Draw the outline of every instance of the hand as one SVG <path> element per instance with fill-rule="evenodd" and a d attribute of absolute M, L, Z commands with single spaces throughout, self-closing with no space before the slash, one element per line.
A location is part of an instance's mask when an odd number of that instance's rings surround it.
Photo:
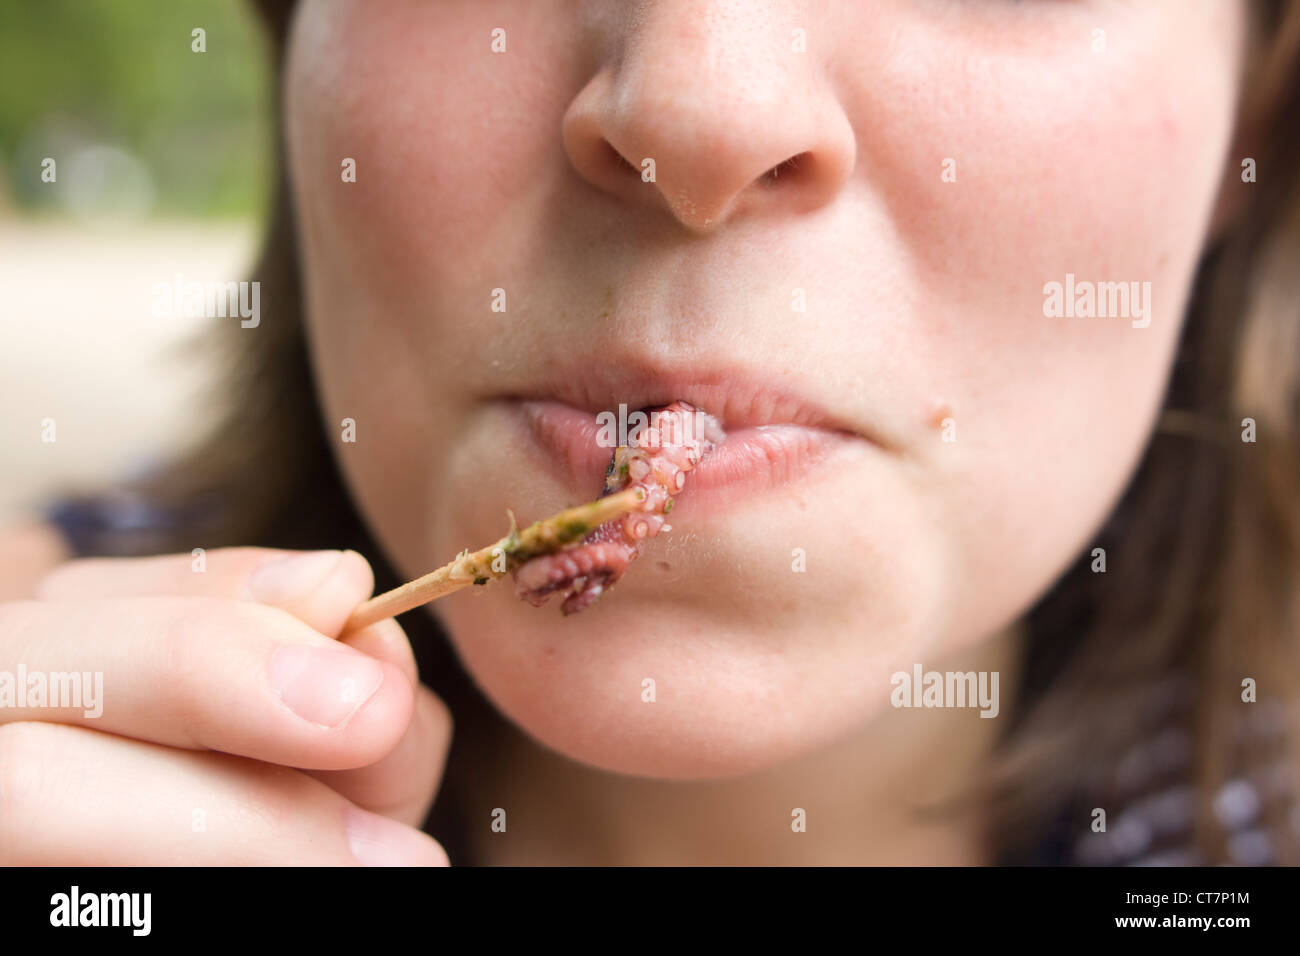
<path fill-rule="evenodd" d="M 371 568 L 356 552 L 287 552 L 242 548 L 207 552 L 205 571 L 195 572 L 191 556 L 79 560 L 63 565 L 39 581 L 35 600 L 0 604 L 0 865 L 447 865 L 447 857 L 435 840 L 418 830 L 437 790 L 451 737 L 451 717 L 440 700 L 418 681 L 413 653 L 401 628 L 390 619 L 336 641 L 349 612 L 374 589 Z M 33 680 L 61 673 L 88 673 L 79 707 L 35 706 Z M 102 700 L 93 702 L 95 674 L 102 674 Z M 26 707 L 16 680 L 28 674 Z"/>

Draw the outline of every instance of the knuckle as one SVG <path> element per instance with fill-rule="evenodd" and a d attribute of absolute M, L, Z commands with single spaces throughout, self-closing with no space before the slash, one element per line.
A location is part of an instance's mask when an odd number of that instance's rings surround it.
<path fill-rule="evenodd" d="M 212 641 L 219 639 L 219 632 L 228 631 L 221 623 L 226 613 L 226 602 L 212 598 L 165 600 L 161 606 L 165 616 L 159 637 L 159 648 L 162 653 L 169 686 L 183 693 L 190 691 L 189 682 L 206 671 L 206 661 Z M 225 633 L 225 640 L 231 640 L 231 634 Z"/>
<path fill-rule="evenodd" d="M 249 602 L 213 597 L 160 599 L 165 618 L 161 628 L 161 642 L 166 655 L 166 663 L 173 675 L 179 678 L 193 677 L 201 680 L 211 677 L 210 666 L 214 655 L 230 650 L 234 643 L 269 644 L 277 633 L 283 632 L 290 617 L 282 611 Z"/>
<path fill-rule="evenodd" d="M 209 597 L 165 599 L 168 608 L 160 634 L 161 674 L 159 691 L 161 708 L 168 713 L 193 747 L 205 747 L 218 733 L 214 722 L 224 719 L 224 709 L 213 701 L 238 698 L 242 689 L 229 683 L 234 680 L 256 681 L 262 673 L 255 662 L 266 662 L 274 646 L 286 642 L 301 643 L 308 628 L 283 610 L 238 600 Z M 229 661 L 247 661 L 247 667 L 220 666 Z"/>
<path fill-rule="evenodd" d="M 159 648 L 161 659 L 157 704 L 173 723 L 176 729 L 184 733 L 190 746 L 199 746 L 202 731 L 194 725 L 202 708 L 199 703 L 202 695 L 212 691 L 211 642 L 219 638 L 222 603 L 216 599 L 198 598 L 193 600 L 169 602 L 169 612 L 161 629 Z"/>
<path fill-rule="evenodd" d="M 256 605 L 218 598 L 199 597 L 165 600 L 164 620 L 160 626 L 159 645 L 161 679 L 158 691 L 162 708 L 177 720 L 196 745 L 195 737 L 204 735 L 203 718 L 214 709 L 207 703 L 216 695 L 229 695 L 233 689 L 219 685 L 228 673 L 217 668 L 216 661 L 223 656 L 235 656 L 238 642 L 248 643 L 267 633 L 273 616 L 259 613 Z"/>

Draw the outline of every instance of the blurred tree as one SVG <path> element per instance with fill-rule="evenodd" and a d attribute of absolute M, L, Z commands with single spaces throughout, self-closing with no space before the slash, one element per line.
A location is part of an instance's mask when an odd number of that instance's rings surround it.
<path fill-rule="evenodd" d="M 48 154 L 59 160 L 61 179 L 64 167 L 58 151 L 108 144 L 129 153 L 149 171 L 159 214 L 187 216 L 246 216 L 259 214 L 268 195 L 270 91 L 264 43 L 248 5 L 237 0 L 6 0 L 0 4 L 0 173 L 12 204 L 29 211 L 54 206 L 55 191 L 40 188 L 40 159 Z M 206 53 L 192 52 L 191 30 L 205 29 Z"/>

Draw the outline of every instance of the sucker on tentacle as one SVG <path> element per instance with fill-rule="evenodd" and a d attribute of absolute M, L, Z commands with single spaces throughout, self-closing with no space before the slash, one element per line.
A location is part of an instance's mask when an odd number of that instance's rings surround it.
<path fill-rule="evenodd" d="M 725 437 L 716 419 L 682 400 L 650 413 L 648 426 L 615 450 L 608 467 L 601 498 L 634 486 L 646 493 L 642 508 L 600 525 L 578 544 L 557 553 L 534 558 L 515 570 L 516 595 L 539 607 L 557 592 L 566 594 L 560 610 L 566 615 L 576 613 L 594 604 L 602 594 L 619 581 L 646 541 L 671 528 L 664 517 L 672 509 L 673 497 L 684 488 L 687 474 Z"/>

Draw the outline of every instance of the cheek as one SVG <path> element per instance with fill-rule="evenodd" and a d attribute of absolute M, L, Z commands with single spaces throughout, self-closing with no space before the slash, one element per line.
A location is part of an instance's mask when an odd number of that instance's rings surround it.
<path fill-rule="evenodd" d="M 1170 15 L 1135 11 L 1109 30 L 1106 52 L 1093 52 L 1085 18 L 1073 17 L 1008 52 L 997 38 L 960 38 L 939 30 L 920 31 L 875 67 L 883 75 L 851 92 L 865 166 L 898 227 L 898 238 L 932 302 L 981 311 L 978 328 L 966 316 L 946 323 L 966 340 L 1031 349 L 1065 342 L 1074 329 L 1042 324 L 1043 284 L 1074 270 L 1081 278 L 1153 281 L 1165 328 L 1177 326 L 1187 274 L 1201 246 L 1232 125 L 1236 86 L 1229 68 L 1205 68 L 1205 61 L 1227 56 L 1224 39 L 1211 34 L 1212 24 L 1193 17 L 1169 34 Z M 951 159 L 956 181 L 943 180 L 944 164 Z"/>
<path fill-rule="evenodd" d="M 921 300 L 913 329 L 894 346 L 909 377 L 952 408 L 957 441 L 927 451 L 935 466 L 939 527 L 953 550 L 954 568 L 997 564 L 996 580 L 954 580 L 950 633 L 972 640 L 1048 585 L 1106 517 L 1135 466 L 1159 408 L 1192 279 L 1221 177 L 1236 102 L 1233 71 L 1204 63 L 1229 56 L 1229 43 L 1205 17 L 1180 20 L 1152 5 L 1121 13 L 1107 32 L 1107 52 L 1094 54 L 1086 18 L 1070 16 L 1016 51 L 979 34 L 920 31 L 874 67 L 881 74 L 851 92 L 873 193 L 890 212 Z M 1147 328 L 1134 328 L 1130 317 L 1050 318 L 1044 315 L 1045 283 L 1066 281 L 1067 272 L 1081 281 L 1150 284 Z M 955 162 L 955 182 L 943 181 L 944 160 Z"/>
<path fill-rule="evenodd" d="M 541 63 L 572 62 L 560 47 L 568 35 L 557 20 L 532 5 L 466 2 L 364 4 L 353 0 L 303 0 L 295 21 L 285 79 L 286 133 L 304 268 L 310 338 L 328 428 L 335 431 L 342 416 L 357 419 L 357 454 L 345 447 L 340 461 L 365 512 L 397 554 L 420 554 L 431 517 L 422 523 L 399 520 L 391 502 L 402 501 L 404 513 L 431 516 L 448 463 L 435 450 L 458 447 L 469 398 L 451 388 L 448 370 L 484 368 L 483 348 L 503 340 L 489 309 L 492 288 L 508 284 L 510 264 L 519 261 L 520 229 L 530 194 L 539 192 L 534 166 L 517 158 L 560 150 L 554 132 L 563 108 L 562 83 L 537 75 L 536 60 L 519 52 L 491 53 L 492 28 L 510 22 L 508 44 L 540 46 L 551 52 Z M 355 160 L 355 182 L 343 181 L 343 160 Z M 472 321 L 479 334 L 463 334 Z"/>
<path fill-rule="evenodd" d="M 478 2 L 362 4 L 308 2 L 296 26 L 289 79 L 288 96 L 296 175 L 322 232 L 336 236 L 352 267 L 349 280 L 364 285 L 368 299 L 400 303 L 467 282 L 467 266 L 490 288 L 502 280 L 491 272 L 490 261 L 511 262 L 522 209 L 543 186 L 536 169 L 549 156 L 563 156 L 556 132 L 567 98 L 566 85 L 553 74 L 576 59 L 566 45 L 575 42 L 562 23 L 531 4 Z M 342 156 L 357 159 L 357 182 L 340 189 L 339 165 Z M 491 52 L 492 29 L 504 21 L 510 24 L 506 53 Z"/>

